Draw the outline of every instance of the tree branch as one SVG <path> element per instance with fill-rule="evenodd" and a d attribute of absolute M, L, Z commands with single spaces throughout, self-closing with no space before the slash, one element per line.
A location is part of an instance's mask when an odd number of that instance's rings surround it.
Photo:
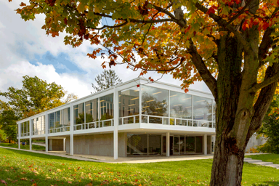
<path fill-rule="evenodd" d="M 199 73 L 203 80 L 206 84 L 212 93 L 215 99 L 217 98 L 217 82 L 216 80 L 211 74 L 205 65 L 205 64 L 202 58 L 198 53 L 196 48 L 192 40 L 190 38 L 190 46 L 188 49 L 189 53 L 193 56 L 191 58 L 193 63 L 197 69 Z"/>
<path fill-rule="evenodd" d="M 271 34 L 272 33 L 274 29 L 270 27 L 265 31 L 265 32 L 263 36 L 262 41 L 259 47 L 259 51 L 258 58 L 260 62 L 259 66 L 260 68 L 263 64 L 263 61 L 261 60 L 265 59 L 268 49 L 270 48 L 273 41 L 273 37 L 272 39 Z"/>
<path fill-rule="evenodd" d="M 278 82 L 279 80 L 279 63 L 274 63 L 273 65 L 268 67 L 266 71 L 266 74 L 269 73 L 269 75 L 266 75 L 264 81 L 263 81 L 260 83 L 256 84 L 251 88 L 252 92 L 257 92 L 258 90 L 263 88 L 275 82 Z M 273 71 L 274 72 L 273 74 L 269 71 Z"/>
<path fill-rule="evenodd" d="M 247 52 L 249 51 L 253 51 L 251 47 L 251 46 L 241 34 L 230 24 L 228 24 L 228 22 L 219 16 L 215 15 L 217 14 L 210 13 L 209 16 L 210 17 L 221 26 L 229 30 L 229 31 L 234 33 L 234 34 L 239 40 L 242 44 L 244 48 Z M 207 8 L 202 5 L 198 3 L 195 4 L 195 5 L 197 9 L 201 11 L 206 14 L 207 14 L 208 10 L 208 8 Z M 255 55 L 257 55 L 256 53 Z"/>
<path fill-rule="evenodd" d="M 254 114 L 251 121 L 248 134 L 246 138 L 247 138 L 248 141 L 249 139 L 252 135 L 254 133 L 261 127 L 262 121 L 269 107 L 272 100 L 277 86 L 277 82 L 274 82 L 261 89 L 261 91 L 257 100 L 255 104 L 254 105 Z M 270 65 L 268 68 L 266 72 L 266 77 L 269 77 L 276 73 L 278 74 L 279 68 L 279 64 L 274 63 L 272 67 Z"/>
<path fill-rule="evenodd" d="M 167 19 L 151 20 L 140 20 L 128 18 L 127 19 L 119 18 L 115 19 L 118 20 L 125 20 L 125 21 L 129 20 L 129 22 L 138 23 L 157 23 L 166 22 L 171 21 L 169 22 L 173 22 L 176 20 L 171 19 Z M 100 13 L 98 13 L 94 12 L 93 14 L 98 16 L 111 18 L 112 20 L 112 16 L 106 14 Z"/>

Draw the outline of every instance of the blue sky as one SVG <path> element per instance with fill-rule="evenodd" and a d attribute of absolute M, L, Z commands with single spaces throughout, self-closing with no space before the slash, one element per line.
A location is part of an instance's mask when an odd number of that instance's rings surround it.
<path fill-rule="evenodd" d="M 0 48 L 0 91 L 6 91 L 8 87 L 12 86 L 18 88 L 22 88 L 22 76 L 27 75 L 34 77 L 36 76 L 50 83 L 55 82 L 63 87 L 69 93 L 73 93 L 80 97 L 88 95 L 93 91 L 90 83 L 94 83 L 94 78 L 103 71 L 101 64 L 104 60 L 99 56 L 94 60 L 89 58 L 86 54 L 91 53 L 94 47 L 87 41 L 83 43 L 80 47 L 74 48 L 68 45 L 64 45 L 64 32 L 60 36 L 54 38 L 45 34 L 45 30 L 40 29 L 44 23 L 44 15 L 37 16 L 35 20 L 26 22 L 20 18 L 20 15 L 16 14 L 14 10 L 18 8 L 21 1 L 13 1 L 9 3 L 8 0 L 0 1 L 0 11 L 2 15 L 0 18 L 0 39 L 1 43 Z M 112 68 L 123 81 L 127 81 L 134 78 L 138 77 L 140 72 L 136 72 L 129 70 L 123 65 L 118 65 Z M 190 86 L 190 88 L 202 91 L 209 91 L 203 82 L 200 82 Z M 181 85 L 181 82 L 173 79 L 171 76 L 165 75 L 160 81 L 166 82 L 177 85 Z M 146 76 L 146 78 L 150 76 L 156 79 L 160 76 L 156 73 L 152 72 Z M 102 19 L 103 23 L 113 24 L 110 19 Z M 24 0 L 25 4 L 29 2 Z M 0 99 L 4 100 L 1 96 Z"/>

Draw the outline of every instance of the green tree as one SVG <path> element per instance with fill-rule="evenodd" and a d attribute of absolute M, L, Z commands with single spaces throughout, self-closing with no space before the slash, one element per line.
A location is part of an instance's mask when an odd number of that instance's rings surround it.
<path fill-rule="evenodd" d="M 274 97 L 273 101 L 272 101 L 268 111 L 264 118 L 262 127 L 260 129 L 257 133 L 263 135 L 268 138 L 267 142 L 258 149 L 262 151 L 263 152 L 274 153 L 279 154 L 279 94 L 276 94 Z"/>
<path fill-rule="evenodd" d="M 66 93 L 61 86 L 54 83 L 47 83 L 46 81 L 39 79 L 36 75 L 35 77 L 31 77 L 27 76 L 23 76 L 23 85 L 22 89 L 18 89 L 13 87 L 9 87 L 7 92 L 0 92 L 0 96 L 4 96 L 9 100 L 8 104 L 15 112 L 18 117 L 22 119 L 47 110 L 61 105 L 66 102 L 62 100 Z M 73 99 L 77 98 L 75 95 L 71 94 L 67 97 L 66 101 L 70 101 Z"/>
<path fill-rule="evenodd" d="M 10 144 L 11 140 L 16 141 L 17 139 L 17 127 L 16 122 L 19 118 L 16 114 L 12 109 L 8 109 L 10 110 L 3 110 L 0 116 L 0 129 L 3 130 L 6 136 L 6 139 L 8 139 Z"/>
<path fill-rule="evenodd" d="M 95 92 L 96 92 L 107 89 L 120 83 L 122 83 L 122 81 L 115 72 L 116 71 L 109 69 L 111 70 L 105 70 L 99 75 L 95 78 L 96 85 L 92 83 L 92 87 L 94 88 Z"/>
<path fill-rule="evenodd" d="M 186 0 L 171 1 L 153 0 L 143 0 L 133 1 L 127 0 L 85 1 L 81 0 L 71 1 L 49 0 L 48 1 L 32 0 L 29 5 L 22 3 L 17 11 L 24 20 L 34 20 L 36 14 L 45 14 L 45 24 L 41 27 L 54 37 L 58 36 L 60 32 L 66 32 L 65 43 L 77 47 L 85 40 L 89 40 L 92 44 L 101 45 L 106 49 L 104 53 L 100 47 L 87 56 L 95 59 L 99 52 L 103 57 L 107 54 L 109 61 L 109 66 L 121 63 L 134 70 L 142 69 L 141 76 L 150 70 L 154 70 L 164 74 L 170 73 L 175 78 L 183 81 L 182 88 L 187 89 L 188 85 L 198 80 L 203 80 L 212 92 L 216 102 L 216 140 L 210 185 L 214 186 L 223 185 L 241 185 L 245 149 L 249 139 L 261 126 L 263 119 L 273 97 L 279 78 L 279 6 L 277 0 Z M 116 23 L 113 25 L 99 24 L 102 18 L 110 19 Z M 264 71 L 265 76 L 263 81 L 258 82 L 257 78 L 259 71 Z M 105 61 L 101 66 L 106 67 Z"/>

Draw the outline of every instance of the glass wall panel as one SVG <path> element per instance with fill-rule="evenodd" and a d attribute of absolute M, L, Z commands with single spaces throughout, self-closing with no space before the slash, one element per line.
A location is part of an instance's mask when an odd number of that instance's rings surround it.
<path fill-rule="evenodd" d="M 119 125 L 120 124 L 139 123 L 139 88 L 135 87 L 133 87 L 125 90 L 119 91 L 119 117 L 124 117 L 120 119 Z"/>
<path fill-rule="evenodd" d="M 192 105 L 191 95 L 185 94 L 186 93 L 181 93 L 170 91 L 170 117 L 174 117 L 170 120 L 170 124 L 173 125 L 174 123 L 175 122 L 173 118 L 183 118 L 181 119 L 176 119 L 176 125 L 179 125 L 192 126 L 192 124 L 190 120 L 183 120 L 186 119 L 191 119 L 192 117 Z"/>
<path fill-rule="evenodd" d="M 196 136 L 196 153 L 202 153 L 202 136 Z"/>
<path fill-rule="evenodd" d="M 70 126 L 70 107 L 68 108 L 66 108 L 61 111 L 61 125 L 66 126 Z"/>
<path fill-rule="evenodd" d="M 127 155 L 147 155 L 147 134 L 127 134 Z"/>
<path fill-rule="evenodd" d="M 178 136 L 174 136 L 174 141 L 173 146 L 174 150 L 173 153 L 175 154 L 179 154 L 180 147 L 179 149 L 180 145 L 180 137 Z"/>
<path fill-rule="evenodd" d="M 161 135 L 149 135 L 149 155 L 161 155 Z"/>
<path fill-rule="evenodd" d="M 186 151 L 187 153 L 191 153 L 195 152 L 195 137 L 193 136 L 186 136 Z"/>
<path fill-rule="evenodd" d="M 49 127 L 47 128 L 51 129 L 54 128 L 55 118 L 55 113 L 52 113 L 48 115 L 49 117 Z"/>
<path fill-rule="evenodd" d="M 109 119 L 113 119 L 113 94 L 109 94 L 111 95 L 107 95 L 102 97 L 101 96 L 99 101 L 100 107 L 100 112 L 101 116 L 100 120 L 107 120 L 103 122 L 102 121 L 102 126 L 113 126 L 113 121 Z"/>
<path fill-rule="evenodd" d="M 202 126 L 207 127 L 209 124 L 209 122 L 212 122 L 212 100 L 210 99 L 197 96 L 193 96 L 193 119 L 196 120 L 201 120 L 198 122 L 194 122 L 194 126 Z"/>
<path fill-rule="evenodd" d="M 184 136 L 180 136 L 180 142 L 179 140 L 180 148 L 180 154 L 184 154 L 185 152 L 185 137 Z"/>
<path fill-rule="evenodd" d="M 151 116 L 147 117 L 147 115 L 162 116 L 168 116 L 168 97 L 169 95 L 168 90 L 161 89 L 147 86 L 141 86 L 143 87 L 142 92 L 142 112 L 143 116 L 142 121 L 144 123 L 154 123 L 167 124 L 169 120 L 163 119 L 160 117 L 153 117 Z M 149 117 L 149 122 L 148 120 Z"/>
<path fill-rule="evenodd" d="M 74 125 L 77 124 L 83 124 L 84 122 L 84 103 L 79 103 L 81 104 L 76 105 L 73 107 L 74 111 Z"/>
<path fill-rule="evenodd" d="M 41 116 L 41 121 L 42 119 L 41 126 L 42 126 L 41 129 L 41 134 L 45 134 L 45 115 Z"/>
<path fill-rule="evenodd" d="M 61 117 L 60 112 L 61 111 L 57 111 L 56 113 L 55 111 L 55 118 L 54 127 L 56 128 L 60 127 L 61 119 L 60 115 Z"/>
<path fill-rule="evenodd" d="M 86 111 L 85 109 L 86 113 L 86 123 L 94 122 L 98 120 L 98 99 L 93 99 L 95 100 L 91 100 L 85 103 L 86 104 L 85 107 Z"/>

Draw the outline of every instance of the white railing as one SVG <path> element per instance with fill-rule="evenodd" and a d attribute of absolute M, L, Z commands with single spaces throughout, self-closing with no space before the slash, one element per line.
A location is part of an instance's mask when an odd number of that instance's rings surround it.
<path fill-rule="evenodd" d="M 63 132 L 70 131 L 70 126 L 61 126 L 63 127 L 52 128 L 48 130 L 48 133 L 54 133 Z"/>
<path fill-rule="evenodd" d="M 215 123 L 213 126 L 213 123 L 209 121 L 205 120 L 196 120 L 179 118 L 175 118 L 163 116 L 149 115 L 142 115 L 142 123 L 153 124 L 171 125 L 180 126 L 199 127 L 215 128 Z M 119 125 L 121 125 L 139 123 L 139 115 L 133 115 L 131 116 L 120 117 L 119 119 Z"/>
<path fill-rule="evenodd" d="M 129 115 L 131 116 L 120 117 L 119 120 L 119 125 L 128 124 L 140 123 L 139 122 L 139 115 Z"/>
<path fill-rule="evenodd" d="M 83 130 L 95 128 L 99 128 L 111 126 L 114 126 L 114 119 L 106 119 L 108 120 L 104 120 L 92 122 L 80 124 L 75 124 L 74 126 L 74 130 Z"/>

